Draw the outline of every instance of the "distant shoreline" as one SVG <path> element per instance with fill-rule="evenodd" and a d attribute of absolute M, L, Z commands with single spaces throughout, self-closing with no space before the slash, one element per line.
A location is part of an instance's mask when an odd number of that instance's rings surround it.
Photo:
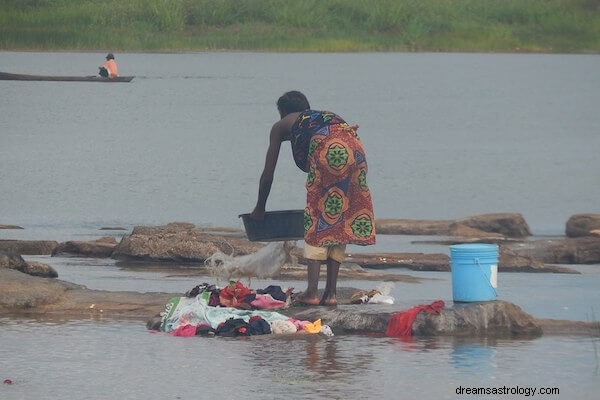
<path fill-rule="evenodd" d="M 4 2 L 0 4 L 0 51 L 90 51 L 147 52 L 151 53 L 225 51 L 282 52 L 403 52 L 600 54 L 600 41 L 597 28 L 600 24 L 600 2 L 593 0 L 566 1 L 562 0 L 447 0 L 442 2 L 438 0 L 383 0 L 375 2 L 355 0 L 312 2 L 291 2 L 284 0 L 245 2 L 237 0 L 210 1 L 162 0 L 104 1 L 101 5 L 90 0 L 58 0 L 50 2 Z"/>

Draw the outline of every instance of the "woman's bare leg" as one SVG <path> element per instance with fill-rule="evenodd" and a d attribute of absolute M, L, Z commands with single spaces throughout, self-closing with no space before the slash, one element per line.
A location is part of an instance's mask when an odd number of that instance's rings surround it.
<path fill-rule="evenodd" d="M 319 304 L 324 305 L 337 305 L 336 294 L 336 290 L 338 274 L 339 272 L 340 262 L 334 260 L 328 257 L 327 262 L 327 276 L 326 285 L 323 296 Z"/>
<path fill-rule="evenodd" d="M 318 291 L 318 287 L 321 264 L 321 260 L 310 260 L 310 258 L 307 262 L 307 277 L 308 281 L 307 288 L 305 292 L 296 297 L 296 300 L 301 303 L 312 305 L 319 305 Z"/>

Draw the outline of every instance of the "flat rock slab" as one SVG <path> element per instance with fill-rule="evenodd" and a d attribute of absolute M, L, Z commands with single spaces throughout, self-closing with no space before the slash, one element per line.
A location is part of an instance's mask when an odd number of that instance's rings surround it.
<path fill-rule="evenodd" d="M 0 240 L 0 251 L 22 255 L 51 255 L 53 250 L 58 246 L 58 241 L 42 240 L 14 240 L 8 239 L 6 240 Z"/>
<path fill-rule="evenodd" d="M 62 316 L 66 318 L 96 318 L 100 316 L 112 318 L 133 318 L 147 321 L 147 326 L 151 328 L 156 325 L 158 314 L 163 311 L 168 300 L 181 294 L 167 293 L 112 292 L 88 289 L 84 286 L 49 278 L 33 277 L 11 269 L 0 268 L 0 312 L 4 315 L 21 315 Z M 599 331 L 598 323 L 587 323 L 580 321 L 537 320 L 514 304 L 502 301 L 480 303 L 448 304 L 439 315 L 419 313 L 413 325 L 413 336 L 495 337 L 536 337 L 542 335 L 547 328 L 547 334 L 587 334 Z M 292 307 L 279 312 L 299 319 L 308 320 L 320 319 L 338 334 L 367 333 L 383 334 L 393 313 L 411 308 L 397 305 L 375 304 L 347 304 L 354 289 L 339 289 L 341 303 L 336 307 L 315 306 L 311 307 Z"/>

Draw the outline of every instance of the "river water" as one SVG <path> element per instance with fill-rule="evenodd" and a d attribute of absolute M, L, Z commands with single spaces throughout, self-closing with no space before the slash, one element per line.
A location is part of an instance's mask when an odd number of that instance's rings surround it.
<path fill-rule="evenodd" d="M 536 236 L 562 236 L 566 220 L 575 213 L 600 212 L 600 112 L 600 55 L 424 54 L 280 54 L 252 53 L 115 54 L 122 75 L 136 75 L 132 83 L 0 82 L 0 224 L 19 224 L 24 230 L 0 230 L 0 239 L 80 240 L 106 235 L 100 227 L 148 225 L 180 221 L 209 226 L 242 227 L 237 215 L 252 210 L 271 124 L 278 118 L 274 102 L 286 90 L 297 89 L 306 93 L 313 107 L 333 110 L 359 126 L 369 161 L 369 178 L 377 218 L 450 219 L 491 212 L 520 212 Z M 298 398 L 460 398 L 459 387 L 559 388 L 559 397 L 585 399 L 594 396 L 599 387 L 599 341 L 589 337 L 545 337 L 534 340 L 455 340 L 445 337 L 409 341 L 363 336 L 308 337 L 270 340 L 185 339 L 147 332 L 141 321 L 24 319 L 0 316 L 0 378 L 14 381 L 0 386 L 1 399 L 58 398 L 86 399 L 223 397 Z M 598 266 L 579 266 L 582 275 L 500 274 L 499 298 L 514 302 L 537 317 L 596 321 L 600 306 Z M 61 279 L 83 284 L 93 289 L 182 292 L 200 282 L 163 271 L 122 269 L 109 260 L 30 257 L 55 266 Z M 106 54 L 72 53 L 0 52 L 0 71 L 55 75 L 93 75 Z M 289 150 L 283 147 L 268 209 L 303 208 L 305 175 L 295 169 Z M 449 273 L 409 273 L 424 279 L 421 284 L 398 284 L 393 291 L 400 309 L 439 299 L 452 301 Z M 364 251 L 414 251 L 412 239 L 379 236 L 377 245 Z M 370 289 L 374 283 L 351 281 L 341 285 Z M 303 289 L 305 282 L 276 282 Z M 476 398 L 506 398 L 515 396 L 491 395 Z"/>

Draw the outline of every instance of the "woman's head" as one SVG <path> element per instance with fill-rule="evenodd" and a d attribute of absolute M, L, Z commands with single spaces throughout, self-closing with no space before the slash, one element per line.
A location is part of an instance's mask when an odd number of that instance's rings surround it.
<path fill-rule="evenodd" d="M 300 112 L 311 108 L 305 95 L 298 91 L 290 91 L 285 93 L 278 99 L 277 103 L 277 107 L 280 114 L 282 118 L 291 113 L 296 112 Z"/>

